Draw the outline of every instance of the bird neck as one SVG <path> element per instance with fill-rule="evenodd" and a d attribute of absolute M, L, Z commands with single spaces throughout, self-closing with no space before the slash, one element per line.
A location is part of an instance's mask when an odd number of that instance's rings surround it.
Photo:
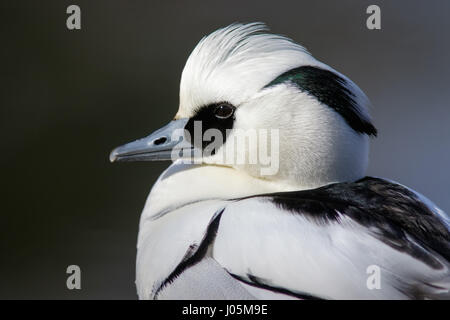
<path fill-rule="evenodd" d="M 143 216 L 150 217 L 175 209 L 194 202 L 216 199 L 231 199 L 254 195 L 267 193 L 307 189 L 310 187 L 288 182 L 279 182 L 254 177 L 240 170 L 228 167 L 209 165 L 187 165 L 177 161 L 163 172 L 153 187 L 149 195 L 144 209 Z"/>

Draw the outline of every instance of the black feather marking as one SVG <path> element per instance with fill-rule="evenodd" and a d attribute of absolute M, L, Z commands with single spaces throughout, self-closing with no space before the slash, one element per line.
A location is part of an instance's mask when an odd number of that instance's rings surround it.
<path fill-rule="evenodd" d="M 206 254 L 209 247 L 215 239 L 219 225 L 222 214 L 226 208 L 220 210 L 222 211 L 217 212 L 212 220 L 209 224 L 207 228 L 206 232 L 202 240 L 199 245 L 195 244 L 190 245 L 182 260 L 178 265 L 172 272 L 161 284 L 156 291 L 154 295 L 154 299 L 156 299 L 158 295 L 164 287 L 171 283 L 184 272 L 184 271 L 200 262 Z"/>
<path fill-rule="evenodd" d="M 300 299 L 305 300 L 325 300 L 323 299 L 306 293 L 296 292 L 280 287 L 270 285 L 263 279 L 247 273 L 248 280 L 238 275 L 232 273 L 228 273 L 235 279 L 242 282 L 255 287 L 268 290 L 276 293 L 280 293 Z"/>
<path fill-rule="evenodd" d="M 359 133 L 375 136 L 377 135 L 377 131 L 373 124 L 362 116 L 359 111 L 353 92 L 347 86 L 347 81 L 335 73 L 327 70 L 311 66 L 304 66 L 292 69 L 280 75 L 263 88 L 271 87 L 279 84 L 288 82 L 294 84 L 302 91 L 304 91 L 316 98 L 320 102 L 328 106 L 341 115 L 350 127 Z"/>
<path fill-rule="evenodd" d="M 436 253 L 450 262 L 450 232 L 445 225 L 428 206 L 421 201 L 416 194 L 404 187 L 378 178 L 366 177 L 355 182 L 338 183 L 311 190 L 276 193 L 254 196 L 267 199 L 283 209 L 293 213 L 308 216 L 318 223 L 338 222 L 341 215 L 346 216 L 368 228 L 375 237 L 398 251 L 405 252 L 435 269 L 440 269 L 444 267 L 435 254 Z"/>

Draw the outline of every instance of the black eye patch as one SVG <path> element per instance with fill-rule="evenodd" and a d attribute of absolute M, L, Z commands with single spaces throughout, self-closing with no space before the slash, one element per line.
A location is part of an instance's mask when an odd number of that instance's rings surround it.
<path fill-rule="evenodd" d="M 228 134 L 227 129 L 232 129 L 235 117 L 234 113 L 235 107 L 229 103 L 225 102 L 221 102 L 212 104 L 199 108 L 193 117 L 191 117 L 185 127 L 189 134 L 186 138 L 192 145 L 203 150 L 214 141 L 203 141 L 204 133 L 209 129 L 216 129 L 220 131 L 222 138 L 224 144 Z M 201 143 L 194 138 L 194 132 L 195 134 L 194 126 L 196 121 L 201 121 Z"/>

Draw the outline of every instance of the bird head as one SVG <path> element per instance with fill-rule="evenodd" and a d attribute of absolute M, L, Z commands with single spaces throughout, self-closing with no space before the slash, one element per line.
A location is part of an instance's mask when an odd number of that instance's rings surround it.
<path fill-rule="evenodd" d="M 341 181 L 351 181 L 364 176 L 368 162 L 368 137 L 376 135 L 376 128 L 372 125 L 368 111 L 368 100 L 362 91 L 349 79 L 313 57 L 302 47 L 286 37 L 268 33 L 266 26 L 261 23 L 234 24 L 216 31 L 202 39 L 190 55 L 182 73 L 180 85 L 180 105 L 173 121 L 145 138 L 117 148 L 111 154 L 110 161 L 129 161 L 172 160 L 177 157 L 203 165 L 213 165 L 226 166 L 246 173 L 257 178 L 280 181 L 310 187 Z"/>

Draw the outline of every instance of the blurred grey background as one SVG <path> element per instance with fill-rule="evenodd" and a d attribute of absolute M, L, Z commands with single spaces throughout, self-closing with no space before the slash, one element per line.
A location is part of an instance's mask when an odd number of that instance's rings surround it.
<path fill-rule="evenodd" d="M 136 240 L 140 213 L 152 184 L 168 163 L 138 163 L 110 164 L 107 157 L 113 147 L 145 135 L 169 121 L 177 110 L 179 79 L 185 60 L 200 38 L 219 27 L 235 22 L 264 21 L 274 32 L 287 35 L 305 46 L 318 58 L 350 77 L 366 92 L 373 104 L 372 114 L 380 136 L 372 142 L 370 174 L 394 179 L 423 193 L 450 213 L 450 149 L 450 65 L 449 61 L 450 37 L 450 1 L 324 1 L 147 1 L 76 0 L 40 1 L 3 1 L 1 5 L 1 127 L 1 227 L 0 298 L 39 299 L 136 299 L 134 277 Z M 71 4 L 80 5 L 82 14 L 82 30 L 70 32 L 66 27 L 66 7 Z M 366 8 L 371 4 L 380 5 L 382 13 L 382 30 L 372 32 L 366 28 Z M 66 267 L 71 264 L 80 265 L 82 272 L 82 289 L 70 291 L 66 288 Z"/>

